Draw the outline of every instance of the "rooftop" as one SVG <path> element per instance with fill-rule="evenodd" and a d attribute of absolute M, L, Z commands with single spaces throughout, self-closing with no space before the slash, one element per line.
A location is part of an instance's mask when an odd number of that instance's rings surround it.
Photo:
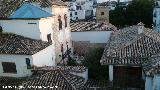
<path fill-rule="evenodd" d="M 78 90 L 82 88 L 84 86 L 85 82 L 84 78 L 71 74 L 65 71 L 58 70 L 54 70 L 54 71 L 47 72 L 41 76 L 37 78 L 26 82 L 22 84 L 25 87 L 24 90 L 27 89 L 28 86 L 41 86 L 48 87 L 48 89 L 52 89 L 50 88 L 54 89 L 56 88 L 55 86 L 57 86 L 57 88 L 59 90 Z"/>
<path fill-rule="evenodd" d="M 52 67 L 46 66 L 48 67 L 41 67 L 34 70 L 49 70 L 47 71 L 56 70 L 60 70 L 64 71 L 64 70 L 69 72 L 73 72 L 80 73 L 85 72 L 87 69 L 87 67 L 81 66 L 60 66 Z"/>
<path fill-rule="evenodd" d="M 155 55 L 154 55 L 148 59 L 142 62 L 144 63 L 142 63 L 143 69 L 146 75 L 153 76 L 155 74 L 156 74 L 160 73 L 160 53 L 159 53 Z"/>
<path fill-rule="evenodd" d="M 39 40 L 32 39 L 18 35 L 14 34 L 6 33 L 2 33 L 4 34 L 0 34 L 0 54 L 11 54 L 26 55 L 32 55 L 42 50 L 51 45 L 51 43 L 46 42 Z"/>
<path fill-rule="evenodd" d="M 44 18 L 53 16 L 53 15 L 43 10 L 42 9 L 35 6 L 29 3 L 26 3 L 24 4 L 18 9 L 13 13 L 12 14 L 12 15 L 8 17 L 10 18 Z"/>
<path fill-rule="evenodd" d="M 25 3 L 26 3 L 25 0 L 2 0 L 0 3 L 0 18 L 7 18 L 15 11 L 22 5 Z M 52 5 L 63 6 L 67 6 L 65 3 L 59 0 L 28 0 L 27 2 L 40 4 L 39 5 L 43 8 L 47 7 L 51 7 Z"/>
<path fill-rule="evenodd" d="M 92 21 L 90 22 L 74 22 L 70 24 L 71 28 L 72 33 L 73 32 L 77 32 L 90 31 L 113 31 L 117 29 L 112 25 L 110 24 L 101 23 Z"/>
<path fill-rule="evenodd" d="M 144 64 L 143 66 L 144 70 L 147 71 L 154 68 L 155 69 L 151 71 L 156 71 L 154 70 L 158 68 L 153 67 L 155 63 L 158 63 L 159 61 L 158 59 L 153 61 L 153 63 L 150 63 L 150 57 L 153 57 L 151 56 L 155 55 L 160 52 L 160 34 L 155 32 L 152 30 L 144 27 L 143 31 L 140 35 L 138 32 L 138 27 L 141 25 L 137 24 L 139 25 L 136 25 L 124 28 L 118 31 L 117 31 L 111 35 L 110 39 L 107 44 L 104 51 L 103 55 L 100 61 L 102 65 L 107 65 L 111 64 L 116 65 L 125 65 L 142 66 L 140 65 Z M 145 65 L 144 62 L 149 62 L 149 63 L 145 63 Z"/>

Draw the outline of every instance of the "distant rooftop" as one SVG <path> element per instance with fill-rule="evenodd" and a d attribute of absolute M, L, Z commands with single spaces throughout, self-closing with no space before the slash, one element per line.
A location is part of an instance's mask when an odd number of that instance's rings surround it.
<path fill-rule="evenodd" d="M 0 34 L 0 54 L 11 54 L 26 55 L 32 55 L 42 50 L 51 45 L 51 43 L 46 42 L 39 40 L 32 39 L 18 35 L 14 34 L 4 33 L 5 34 Z"/>
<path fill-rule="evenodd" d="M 74 22 L 70 24 L 71 28 L 72 33 L 73 32 L 77 32 L 90 31 L 112 31 L 116 30 L 116 27 L 112 26 L 114 25 L 102 23 L 92 21 L 90 22 L 85 22 L 81 21 L 83 22 Z"/>

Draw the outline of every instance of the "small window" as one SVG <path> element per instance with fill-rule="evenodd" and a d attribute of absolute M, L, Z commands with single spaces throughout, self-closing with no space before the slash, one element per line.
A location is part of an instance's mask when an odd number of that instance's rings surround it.
<path fill-rule="evenodd" d="M 63 54 L 63 44 L 61 44 L 61 51 Z"/>
<path fill-rule="evenodd" d="M 9 62 L 2 62 L 2 65 L 4 73 L 17 73 L 16 67 L 15 63 Z"/>
<path fill-rule="evenodd" d="M 65 13 L 64 17 L 65 23 L 65 27 L 67 27 L 67 15 Z"/>
<path fill-rule="evenodd" d="M 30 60 L 29 58 L 26 58 L 26 62 L 27 68 L 28 69 L 31 67 Z"/>
<path fill-rule="evenodd" d="M 51 38 L 51 34 L 47 34 L 47 38 L 48 42 L 52 42 Z"/>
<path fill-rule="evenodd" d="M 78 20 L 78 17 L 76 17 L 76 20 Z"/>
<path fill-rule="evenodd" d="M 62 22 L 60 14 L 58 17 L 59 26 L 59 30 L 62 30 Z"/>
<path fill-rule="evenodd" d="M 77 12 L 75 12 L 75 15 L 77 15 Z"/>
<path fill-rule="evenodd" d="M 70 17 L 72 17 L 72 11 L 70 14 Z"/>
<path fill-rule="evenodd" d="M 104 15 L 104 12 L 101 12 L 101 15 Z"/>

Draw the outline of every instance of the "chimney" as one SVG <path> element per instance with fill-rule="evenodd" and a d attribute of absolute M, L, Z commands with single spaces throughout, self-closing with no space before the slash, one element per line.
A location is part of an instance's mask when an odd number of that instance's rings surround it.
<path fill-rule="evenodd" d="M 138 34 L 144 33 L 143 32 L 144 28 L 144 24 L 141 22 L 137 24 L 138 28 Z"/>

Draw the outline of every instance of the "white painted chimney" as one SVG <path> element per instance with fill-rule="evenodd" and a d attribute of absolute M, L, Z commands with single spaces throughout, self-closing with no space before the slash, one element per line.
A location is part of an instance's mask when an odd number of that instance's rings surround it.
<path fill-rule="evenodd" d="M 138 28 L 138 34 L 144 33 L 143 32 L 144 28 L 144 24 L 141 22 L 137 24 Z"/>

